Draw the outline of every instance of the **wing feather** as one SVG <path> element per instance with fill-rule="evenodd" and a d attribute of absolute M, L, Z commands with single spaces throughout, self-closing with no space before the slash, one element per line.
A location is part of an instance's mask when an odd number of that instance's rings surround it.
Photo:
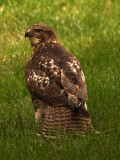
<path fill-rule="evenodd" d="M 61 70 L 61 81 L 64 88 L 66 92 L 71 94 L 77 97 L 83 101 L 84 103 L 87 99 L 87 89 L 86 85 L 83 70 L 82 72 L 79 62 L 74 58 L 76 57 L 70 57 L 70 60 L 67 62 L 62 63 Z"/>

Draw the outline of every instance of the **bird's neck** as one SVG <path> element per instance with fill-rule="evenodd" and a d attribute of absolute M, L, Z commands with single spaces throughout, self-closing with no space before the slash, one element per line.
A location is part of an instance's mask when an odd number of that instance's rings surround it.
<path fill-rule="evenodd" d="M 33 47 L 33 51 L 39 50 L 37 49 L 40 48 L 38 49 L 43 48 L 48 44 L 54 44 L 58 43 L 57 39 L 48 39 L 48 40 L 34 44 Z"/>

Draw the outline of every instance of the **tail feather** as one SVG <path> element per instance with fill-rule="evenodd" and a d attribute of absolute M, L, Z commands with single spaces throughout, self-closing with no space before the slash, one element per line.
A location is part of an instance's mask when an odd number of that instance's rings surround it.
<path fill-rule="evenodd" d="M 43 125 L 42 129 L 39 130 L 39 134 L 40 133 L 44 135 L 48 135 L 55 136 L 58 131 L 63 134 L 64 133 L 73 133 L 77 132 L 83 134 L 84 134 L 89 130 L 94 130 L 93 126 L 92 125 L 91 119 L 88 113 L 85 109 L 79 110 L 81 109 L 74 111 L 70 110 L 69 108 L 64 106 L 59 107 L 55 107 L 49 106 L 48 107 L 46 111 L 43 123 Z"/>

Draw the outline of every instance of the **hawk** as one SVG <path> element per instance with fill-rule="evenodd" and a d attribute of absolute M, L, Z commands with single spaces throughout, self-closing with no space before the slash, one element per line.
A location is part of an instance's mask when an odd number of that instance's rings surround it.
<path fill-rule="evenodd" d="M 62 133 L 72 133 L 77 132 L 83 134 L 89 129 L 87 128 L 93 128 L 92 125 L 90 116 L 88 112 L 86 103 L 87 99 L 87 91 L 85 79 L 84 74 L 81 68 L 79 61 L 72 55 L 59 43 L 57 38 L 55 34 L 52 29 L 48 26 L 41 24 L 37 24 L 30 26 L 27 30 L 25 34 L 25 39 L 27 36 L 30 40 L 33 50 L 29 60 L 26 66 L 25 73 L 26 84 L 29 91 L 31 95 L 34 106 L 35 112 L 35 120 L 38 127 L 38 133 L 46 135 L 55 135 L 58 130 Z"/>

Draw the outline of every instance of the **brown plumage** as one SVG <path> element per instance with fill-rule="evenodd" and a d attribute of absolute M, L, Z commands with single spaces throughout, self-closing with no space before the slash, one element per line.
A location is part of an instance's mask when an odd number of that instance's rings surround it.
<path fill-rule="evenodd" d="M 27 64 L 25 73 L 26 83 L 28 89 L 31 94 L 35 110 L 35 118 L 38 125 L 38 129 L 39 133 L 55 135 L 56 131 L 58 130 L 63 133 L 66 132 L 72 133 L 75 132 L 84 133 L 92 126 L 90 117 L 86 107 L 87 96 L 87 92 L 85 80 L 83 72 L 82 72 L 80 64 L 75 57 L 66 51 L 59 43 L 53 31 L 50 27 L 41 24 L 37 24 L 28 28 L 25 34 L 25 37 L 29 37 L 33 50 L 30 59 Z"/>

